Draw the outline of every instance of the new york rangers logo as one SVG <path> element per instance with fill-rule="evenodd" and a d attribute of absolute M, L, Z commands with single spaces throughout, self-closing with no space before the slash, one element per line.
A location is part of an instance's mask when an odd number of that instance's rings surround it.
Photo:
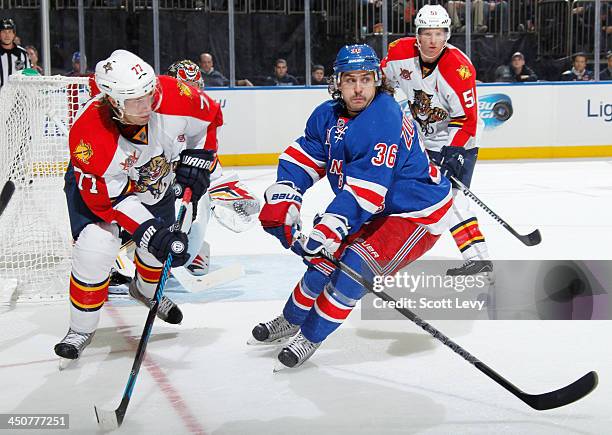
<path fill-rule="evenodd" d="M 332 159 L 329 172 L 332 174 L 336 175 L 339 177 L 338 182 L 338 188 L 342 189 L 343 185 L 343 160 L 333 159 Z"/>
<path fill-rule="evenodd" d="M 335 135 L 334 133 L 334 138 L 336 143 L 342 140 L 344 135 L 345 134 L 348 127 L 346 118 L 340 117 L 337 121 Z"/>

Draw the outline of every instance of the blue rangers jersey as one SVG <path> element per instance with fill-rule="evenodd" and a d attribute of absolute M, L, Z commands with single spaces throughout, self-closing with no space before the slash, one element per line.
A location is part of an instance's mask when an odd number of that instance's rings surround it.
<path fill-rule="evenodd" d="M 452 204 L 451 184 L 429 161 L 413 120 L 409 114 L 404 114 L 392 96 L 380 92 L 366 109 L 353 118 L 344 117 L 340 104 L 332 100 L 327 101 L 317 107 L 308 119 L 304 134 L 288 147 L 279 158 L 277 181 L 291 181 L 302 194 L 326 174 L 335 196 L 325 211 L 345 219 L 350 234 L 357 232 L 363 224 L 377 217 L 394 215 L 403 217 L 426 227 L 432 234 L 440 234 L 448 228 L 447 220 Z"/>

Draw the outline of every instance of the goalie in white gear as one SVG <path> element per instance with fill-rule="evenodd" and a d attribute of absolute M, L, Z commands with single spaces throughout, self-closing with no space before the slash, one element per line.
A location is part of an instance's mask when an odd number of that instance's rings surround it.
<path fill-rule="evenodd" d="M 183 265 L 189 260 L 187 235 L 180 231 L 169 231 L 175 220 L 175 194 L 172 184 L 191 189 L 194 202 L 206 194 L 210 181 L 210 169 L 216 160 L 216 127 L 222 123 L 220 111 L 203 110 L 200 99 L 195 99 L 187 86 L 170 77 L 156 76 L 152 67 L 136 55 L 124 50 L 115 50 L 109 58 L 97 63 L 94 82 L 101 93 L 90 100 L 79 113 L 69 133 L 70 163 L 65 176 L 65 188 L 74 243 L 70 284 L 70 327 L 68 333 L 55 347 L 57 356 L 76 360 L 90 342 L 98 326 L 101 308 L 108 295 L 109 273 L 120 247 L 120 227 L 127 231 L 135 245 L 135 277 L 129 288 L 130 295 L 149 307 L 162 273 L 163 264 L 171 253 L 173 268 Z M 182 319 L 181 309 L 164 295 L 156 315 L 168 323 L 179 324 Z M 181 138 L 169 142 L 168 137 Z"/>
<path fill-rule="evenodd" d="M 210 261 L 210 245 L 204 240 L 211 212 L 221 225 L 237 233 L 244 232 L 252 227 L 260 210 L 260 201 L 239 179 L 238 175 L 234 173 L 224 173 L 221 164 L 217 162 L 211 174 L 211 183 L 207 195 L 203 195 L 197 206 L 197 212 L 188 235 L 190 257 L 185 267 L 193 276 L 201 276 L 208 273 Z M 168 70 L 168 74 L 187 84 L 195 87 L 203 93 L 204 84 L 199 67 L 193 62 L 189 60 L 183 60 L 173 63 Z M 121 276 L 115 275 L 115 283 L 119 284 L 128 280 L 133 274 L 131 270 L 130 258 L 133 251 L 133 244 L 127 244 L 118 258 L 115 267 Z M 215 101 L 209 104 L 218 105 Z"/>
<path fill-rule="evenodd" d="M 194 275 L 202 275 L 207 273 L 210 259 L 210 247 L 204 239 L 211 211 L 220 224 L 229 229 L 238 233 L 246 231 L 254 225 L 260 209 L 260 202 L 250 190 L 239 179 L 238 175 L 234 173 L 224 174 L 221 164 L 217 164 L 211 176 L 211 184 L 207 195 L 203 196 L 198 206 L 198 216 L 193 222 L 189 237 L 190 251 L 191 255 L 190 260 L 185 267 Z M 203 93 L 204 84 L 199 67 L 193 62 L 189 60 L 183 60 L 173 63 L 168 70 L 168 74 L 188 84 L 196 87 Z M 202 246 L 198 251 L 197 246 Z"/>

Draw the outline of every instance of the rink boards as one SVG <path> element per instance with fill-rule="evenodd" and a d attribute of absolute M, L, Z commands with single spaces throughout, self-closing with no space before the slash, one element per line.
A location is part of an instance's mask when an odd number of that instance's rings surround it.
<path fill-rule="evenodd" d="M 577 157 L 612 157 L 612 83 L 537 83 L 520 85 L 508 84 L 478 84 L 480 126 L 480 159 L 572 158 Z M 225 124 L 220 133 L 220 149 L 224 165 L 266 165 L 275 164 L 279 153 L 294 140 L 302 134 L 306 120 L 315 107 L 330 97 L 325 87 L 307 89 L 302 87 L 277 87 L 273 88 L 206 90 L 210 95 L 222 104 Z M 396 98 L 404 110 L 408 110 L 405 96 L 399 91 Z"/>

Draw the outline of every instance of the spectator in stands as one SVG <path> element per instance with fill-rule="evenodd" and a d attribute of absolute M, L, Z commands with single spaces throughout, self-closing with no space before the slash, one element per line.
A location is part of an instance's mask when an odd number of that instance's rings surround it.
<path fill-rule="evenodd" d="M 201 53 L 199 57 L 199 65 L 205 87 L 224 87 L 229 85 L 229 80 L 220 72 L 215 69 L 212 55 L 209 53 Z M 253 84 L 247 79 L 236 80 L 236 86 L 253 86 Z"/>
<path fill-rule="evenodd" d="M 562 81 L 593 81 L 593 72 L 587 69 L 586 70 L 587 62 L 587 54 L 580 52 L 572 55 L 572 68 L 562 73 L 560 79 Z"/>
<path fill-rule="evenodd" d="M 509 15 L 508 2 L 505 0 L 488 0 L 484 6 L 484 18 L 490 32 L 505 32 L 508 30 L 509 20 Z"/>
<path fill-rule="evenodd" d="M 12 19 L 9 18 L 0 20 L 0 87 L 7 83 L 8 77 L 16 72 L 30 67 L 30 62 L 25 49 L 15 44 L 16 30 L 16 25 Z"/>
<path fill-rule="evenodd" d="M 535 31 L 535 3 L 542 0 L 521 0 L 519 1 L 510 1 L 510 6 L 511 24 L 517 26 L 513 29 L 522 33 L 526 31 L 531 32 Z"/>
<path fill-rule="evenodd" d="M 511 58 L 511 82 L 534 82 L 538 80 L 536 73 L 529 67 L 525 64 L 525 60 L 524 55 L 520 52 L 515 52 Z"/>
<path fill-rule="evenodd" d="M 229 80 L 220 72 L 214 69 L 214 63 L 212 55 L 208 53 L 201 53 L 199 57 L 199 64 L 202 75 L 204 81 L 205 87 L 221 87 L 229 85 Z"/>
<path fill-rule="evenodd" d="M 86 56 L 81 56 L 80 52 L 77 51 L 73 53 L 71 62 L 72 64 L 72 69 L 63 75 L 67 76 L 80 77 L 89 75 L 87 71 L 81 73 L 81 60 L 86 65 Z"/>
<path fill-rule="evenodd" d="M 274 76 L 269 76 L 266 80 L 265 85 L 270 86 L 289 86 L 298 85 L 298 80 L 287 72 L 288 68 L 287 64 L 286 59 L 278 58 L 275 63 Z"/>
<path fill-rule="evenodd" d="M 600 80 L 604 81 L 611 81 L 612 79 L 612 51 L 607 52 L 607 68 L 603 70 L 600 74 Z"/>
<path fill-rule="evenodd" d="M 25 47 L 27 54 L 31 64 L 31 68 L 35 70 L 40 74 L 42 75 L 43 71 L 42 67 L 38 64 L 39 59 L 38 55 L 38 51 L 34 46 L 30 45 L 29 45 Z"/>
<path fill-rule="evenodd" d="M 324 66 L 317 64 L 312 67 L 311 74 L 311 85 L 328 85 L 327 78 L 325 77 L 325 73 Z"/>
<path fill-rule="evenodd" d="M 446 8 L 451 18 L 451 30 L 457 32 L 461 33 L 465 32 L 465 26 L 462 20 L 465 16 L 465 1 L 450 0 L 447 5 Z M 487 31 L 487 27 L 484 23 L 484 5 L 483 0 L 474 0 L 471 2 L 472 12 L 472 19 L 473 31 L 479 33 L 483 33 Z"/>

